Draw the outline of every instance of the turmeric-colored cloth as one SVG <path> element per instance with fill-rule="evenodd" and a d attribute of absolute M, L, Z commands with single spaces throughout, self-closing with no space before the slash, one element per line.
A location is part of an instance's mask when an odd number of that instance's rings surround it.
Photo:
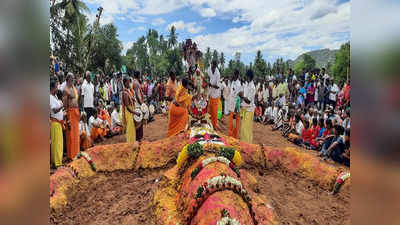
<path fill-rule="evenodd" d="M 212 124 L 215 130 L 216 129 L 218 128 L 218 116 L 219 100 L 220 102 L 219 98 L 211 98 L 210 96 L 209 103 L 209 112 L 211 119 Z"/>
<path fill-rule="evenodd" d="M 293 133 L 290 133 L 288 136 L 288 140 L 292 142 L 294 142 L 300 138 L 299 136 Z"/>
<path fill-rule="evenodd" d="M 92 142 L 91 138 L 87 135 L 85 131 L 83 131 L 80 136 L 80 148 L 81 150 L 85 150 L 91 147 L 92 147 Z"/>
<path fill-rule="evenodd" d="M 62 126 L 61 122 L 57 121 L 57 120 L 52 118 L 51 123 L 50 129 L 51 147 L 51 159 L 54 165 L 57 167 L 62 165 L 63 151 L 63 137 Z"/>
<path fill-rule="evenodd" d="M 188 92 L 188 90 L 182 86 L 182 84 L 181 83 L 178 87 L 177 92 L 176 90 L 175 100 L 179 105 L 180 106 L 187 108 L 189 107 L 191 103 L 192 97 Z"/>
<path fill-rule="evenodd" d="M 245 110 L 247 109 L 242 108 L 240 112 L 241 123 L 240 126 L 240 140 L 245 142 L 252 143 L 253 139 L 253 124 L 254 112 L 249 112 Z"/>
<path fill-rule="evenodd" d="M 129 143 L 134 143 L 136 140 L 136 130 L 133 115 L 127 108 L 128 106 L 133 112 L 135 105 L 134 107 L 133 101 L 134 103 L 133 97 L 133 93 L 128 92 L 130 91 L 125 90 L 126 93 L 128 93 L 129 100 L 128 104 L 130 105 L 125 105 L 124 101 L 122 101 L 122 117 L 123 131 L 126 132 L 126 142 Z"/>
<path fill-rule="evenodd" d="M 188 92 L 186 88 L 185 88 L 181 85 L 179 85 L 175 98 L 175 100 L 179 106 L 177 106 L 173 103 L 170 104 L 169 109 L 169 113 L 168 130 L 167 135 L 168 137 L 173 136 L 179 133 L 184 130 L 188 121 L 188 115 L 189 117 L 188 108 L 190 105 L 192 97 Z"/>
<path fill-rule="evenodd" d="M 79 127 L 80 113 L 78 108 L 69 108 L 67 111 L 67 116 L 70 123 L 69 124 L 69 128 L 67 128 L 66 136 L 67 146 L 67 154 L 68 158 L 73 159 L 80 151 L 80 142 Z"/>
<path fill-rule="evenodd" d="M 238 138 L 240 123 L 240 117 L 239 113 L 230 112 L 229 114 L 228 121 L 228 136 L 235 138 Z M 234 126 L 234 123 L 234 114 L 236 114 L 236 118 L 235 120 L 236 122 Z"/>
<path fill-rule="evenodd" d="M 100 114 L 98 116 L 100 119 L 104 121 L 105 120 L 106 120 L 110 128 L 111 128 L 111 119 L 108 113 L 109 112 L 106 112 L 103 108 L 100 112 Z"/>
<path fill-rule="evenodd" d="M 93 126 L 91 130 L 90 134 L 91 132 L 91 137 L 93 141 L 97 140 L 100 137 L 104 138 L 107 133 L 106 129 L 102 128 L 94 127 Z"/>

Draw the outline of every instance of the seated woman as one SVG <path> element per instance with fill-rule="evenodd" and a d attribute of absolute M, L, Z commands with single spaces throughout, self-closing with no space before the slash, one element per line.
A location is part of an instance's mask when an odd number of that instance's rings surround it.
<path fill-rule="evenodd" d="M 104 138 L 107 134 L 106 125 L 106 121 L 101 120 L 98 116 L 98 115 L 100 112 L 98 107 L 97 113 L 96 113 L 92 116 L 89 118 L 89 122 L 90 134 L 93 141 L 98 141 L 99 139 L 104 142 L 105 138 Z"/>
<path fill-rule="evenodd" d="M 81 119 L 79 124 L 80 134 L 80 148 L 81 150 L 85 150 L 88 148 L 92 147 L 92 141 L 90 137 L 90 131 L 87 124 L 87 117 L 85 112 L 81 112 Z"/>
<path fill-rule="evenodd" d="M 310 145 L 305 148 L 310 149 L 314 150 L 317 149 L 318 145 L 318 142 L 316 140 L 320 132 L 320 127 L 318 123 L 318 121 L 316 117 L 315 116 L 312 120 L 312 125 L 311 130 L 312 134 L 310 142 Z"/>
<path fill-rule="evenodd" d="M 189 84 L 187 78 L 183 79 L 176 92 L 175 98 L 171 105 L 170 104 L 170 109 L 168 125 L 168 130 L 167 135 L 168 137 L 173 136 L 179 133 L 184 130 L 187 124 L 188 120 L 188 107 L 189 107 L 191 103 L 192 97 L 188 92 L 188 88 Z"/>
<path fill-rule="evenodd" d="M 302 123 L 301 116 L 298 114 L 296 114 L 295 116 L 295 120 L 296 126 L 295 124 L 295 129 L 290 131 L 290 133 L 288 135 L 288 140 L 295 143 L 300 137 L 301 133 L 304 128 L 303 121 Z"/>
<path fill-rule="evenodd" d="M 319 150 L 322 146 L 325 140 L 332 137 L 332 129 L 333 125 L 331 120 L 329 119 L 328 118 L 325 122 L 325 126 L 324 127 L 320 129 L 320 133 L 316 139 L 315 140 L 317 147 L 316 149 Z"/>
<path fill-rule="evenodd" d="M 295 130 L 296 121 L 295 119 L 295 115 L 294 111 L 290 110 L 288 116 L 289 118 L 288 122 L 284 124 L 284 126 L 282 130 L 282 134 L 285 138 L 286 137 L 290 134 L 289 133 Z"/>
<path fill-rule="evenodd" d="M 304 122 L 304 127 L 301 134 L 301 138 L 297 139 L 295 143 L 300 146 L 305 147 L 310 146 L 311 139 L 312 135 L 312 131 L 310 127 L 309 122 L 310 121 L 306 120 Z"/>

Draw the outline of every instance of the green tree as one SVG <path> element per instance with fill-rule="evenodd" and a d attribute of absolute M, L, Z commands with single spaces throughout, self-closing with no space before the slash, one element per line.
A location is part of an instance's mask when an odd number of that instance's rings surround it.
<path fill-rule="evenodd" d="M 305 54 L 303 59 L 304 61 L 304 68 L 306 71 L 310 71 L 314 69 L 315 69 L 316 63 L 316 62 L 310 55 L 306 54 Z"/>
<path fill-rule="evenodd" d="M 211 51 L 210 47 L 207 47 L 206 53 L 204 54 L 203 59 L 203 64 L 206 71 L 209 66 L 211 62 Z"/>
<path fill-rule="evenodd" d="M 177 43 L 177 35 L 175 26 L 171 26 L 169 35 L 168 36 L 168 47 L 170 48 L 174 48 Z"/>
<path fill-rule="evenodd" d="M 221 52 L 219 60 L 220 65 L 220 69 L 222 73 L 225 69 L 225 57 L 223 52 Z"/>
<path fill-rule="evenodd" d="M 212 56 L 212 61 L 214 61 L 214 59 L 217 63 L 218 66 L 219 62 L 219 58 L 217 50 L 214 50 Z"/>
<path fill-rule="evenodd" d="M 91 62 L 89 65 L 90 70 L 95 71 L 99 68 L 107 74 L 114 72 L 117 68 L 121 68 L 122 62 L 121 54 L 122 48 L 122 42 L 118 39 L 117 28 L 112 24 L 107 24 L 100 27 L 98 31 L 95 35 L 96 35 L 96 44 L 93 49 L 93 54 L 91 58 Z M 105 63 L 108 58 L 109 65 L 107 68 Z"/>
<path fill-rule="evenodd" d="M 83 13 L 85 11 L 89 11 L 88 7 L 81 0 L 63 0 L 58 2 L 53 1 L 50 7 L 50 27 L 51 37 L 54 49 L 54 54 L 58 56 L 66 65 L 67 68 L 75 70 L 79 69 L 83 63 L 77 59 L 82 61 L 85 49 L 83 41 L 85 39 L 86 29 L 86 18 Z M 71 54 L 71 49 L 79 51 Z"/>
<path fill-rule="evenodd" d="M 254 75 L 257 77 L 261 78 L 265 75 L 266 67 L 266 63 L 264 59 L 263 58 L 262 54 L 260 50 L 258 50 L 256 55 L 255 57 L 253 71 L 254 69 Z"/>
<path fill-rule="evenodd" d="M 340 50 L 336 53 L 335 54 L 335 62 L 330 72 L 333 76 L 336 82 L 345 81 L 346 81 L 347 77 L 347 70 L 349 69 L 350 61 L 350 42 L 344 43 L 346 44 L 341 45 Z"/>

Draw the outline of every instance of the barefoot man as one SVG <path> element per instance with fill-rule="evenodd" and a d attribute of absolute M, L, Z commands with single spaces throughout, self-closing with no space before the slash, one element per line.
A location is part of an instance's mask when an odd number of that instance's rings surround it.
<path fill-rule="evenodd" d="M 213 60 L 211 64 L 211 66 L 208 70 L 208 74 L 210 78 L 210 88 L 209 93 L 210 97 L 209 102 L 209 112 L 211 117 L 211 121 L 214 128 L 216 131 L 218 128 L 218 108 L 221 94 L 220 83 L 220 73 L 217 67 L 217 61 Z"/>
<path fill-rule="evenodd" d="M 80 151 L 80 141 L 79 128 L 80 114 L 78 106 L 78 95 L 76 87 L 73 85 L 74 81 L 74 76 L 72 73 L 68 73 L 66 82 L 66 86 L 63 92 L 63 103 L 65 107 L 67 114 L 67 120 L 66 122 L 67 126 L 66 137 L 67 157 L 72 160 Z"/>

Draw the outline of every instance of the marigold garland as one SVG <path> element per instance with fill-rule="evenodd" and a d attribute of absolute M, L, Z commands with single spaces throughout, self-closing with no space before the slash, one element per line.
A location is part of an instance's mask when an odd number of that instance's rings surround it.
<path fill-rule="evenodd" d="M 177 160 L 177 166 L 180 168 L 189 157 L 191 158 L 195 158 L 195 159 L 199 157 L 203 154 L 203 148 L 200 144 L 196 142 L 197 143 L 189 144 L 185 145 L 182 150 L 179 154 Z"/>
<path fill-rule="evenodd" d="M 344 181 L 350 177 L 350 172 L 342 172 L 338 177 L 333 188 L 333 189 L 332 193 L 335 194 L 337 193 L 344 182 Z"/>
<path fill-rule="evenodd" d="M 240 167 L 242 163 L 242 159 L 240 153 L 232 148 L 228 147 L 220 147 L 218 152 L 217 153 L 218 156 L 222 156 L 228 159 L 233 162 L 239 167 Z"/>
<path fill-rule="evenodd" d="M 89 164 L 90 164 L 91 168 L 95 173 L 97 169 L 96 168 L 94 164 L 94 163 L 89 155 L 90 154 L 85 153 L 87 152 L 82 152 L 82 151 L 78 153 L 74 160 L 81 158 L 79 157 L 84 157 Z"/>
<path fill-rule="evenodd" d="M 185 145 L 182 150 L 179 154 L 177 160 L 176 159 L 177 165 L 180 168 L 187 159 L 188 158 L 187 147 L 189 145 Z"/>

